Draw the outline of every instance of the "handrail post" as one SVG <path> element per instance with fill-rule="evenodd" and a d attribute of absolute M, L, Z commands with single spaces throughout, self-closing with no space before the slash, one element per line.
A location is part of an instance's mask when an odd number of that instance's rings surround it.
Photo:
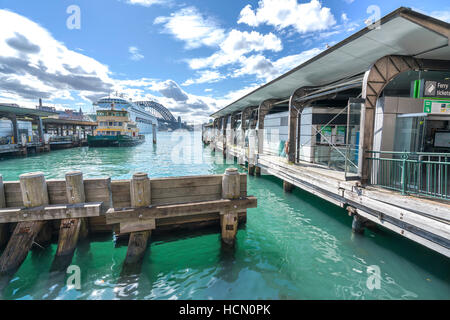
<path fill-rule="evenodd" d="M 403 161 L 402 162 L 402 176 L 401 180 L 402 192 L 401 190 L 402 195 L 406 195 L 407 182 L 406 180 L 407 176 L 406 171 L 407 171 L 406 166 L 407 164 L 408 154 L 404 153 L 402 156 Z"/>

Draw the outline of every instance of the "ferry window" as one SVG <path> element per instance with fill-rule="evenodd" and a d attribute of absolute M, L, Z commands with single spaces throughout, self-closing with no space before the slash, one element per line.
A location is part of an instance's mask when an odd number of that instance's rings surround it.
<path fill-rule="evenodd" d="M 109 126 L 112 126 L 113 122 L 109 122 Z"/>
<path fill-rule="evenodd" d="M 121 126 L 124 124 L 121 122 L 118 123 L 120 127 Z"/>

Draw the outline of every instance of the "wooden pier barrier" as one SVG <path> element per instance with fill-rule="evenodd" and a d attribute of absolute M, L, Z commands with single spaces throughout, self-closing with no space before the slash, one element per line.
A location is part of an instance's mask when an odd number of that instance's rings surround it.
<path fill-rule="evenodd" d="M 68 218 L 61 220 L 59 231 L 58 245 L 57 249 L 56 256 L 72 256 L 78 242 L 79 238 L 86 238 L 88 233 L 87 218 Z M 82 172 L 74 171 L 75 172 L 70 172 L 65 175 L 65 185 L 67 200 L 69 204 L 85 203 L 85 192 Z"/>
<path fill-rule="evenodd" d="M 171 232 L 175 236 L 178 230 L 188 230 L 221 225 L 223 244 L 234 244 L 238 223 L 246 221 L 246 210 L 257 206 L 257 198 L 247 195 L 247 176 L 234 169 L 227 169 L 224 175 L 212 175 L 160 178 L 151 179 L 144 173 L 136 173 L 131 180 L 120 180 L 112 181 L 108 178 L 83 179 L 82 172 L 69 172 L 63 180 L 50 180 L 46 181 L 42 173 L 21 174 L 20 181 L 4 181 L 0 179 L 0 212 L 0 225 L 17 223 L 13 235 L 6 231 L 8 243 L 0 259 L 0 274 L 10 274 L 15 272 L 20 266 L 34 242 L 38 242 L 37 237 L 46 225 L 59 233 L 58 248 L 51 270 L 62 270 L 56 261 L 70 262 L 78 240 L 85 235 L 83 220 L 89 220 L 89 233 L 111 232 L 115 229 L 117 235 L 130 235 L 127 255 L 124 265 L 131 265 L 142 260 L 151 234 Z"/>
<path fill-rule="evenodd" d="M 142 219 L 142 217 L 136 222 L 132 222 L 121 227 L 121 232 L 124 232 L 136 230 L 144 230 L 142 231 L 131 232 L 129 239 L 128 247 L 126 257 L 124 264 L 127 265 L 139 263 L 144 256 L 148 244 L 148 240 L 151 236 L 151 232 L 155 227 L 155 219 Z M 136 208 L 150 206 L 151 202 L 151 185 L 147 173 L 137 173 L 133 175 L 130 185 L 131 206 Z"/>
<path fill-rule="evenodd" d="M 30 248 L 33 244 L 36 237 L 46 222 L 43 220 L 38 221 L 23 221 L 18 223 L 0 259 L 0 274 L 11 273 L 18 269 L 26 257 Z M 46 180 L 42 172 L 23 174 L 20 177 L 20 185 L 22 194 L 23 202 L 26 208 L 31 208 L 46 205 L 49 203 Z M 24 214 L 26 219 L 27 214 Z"/>

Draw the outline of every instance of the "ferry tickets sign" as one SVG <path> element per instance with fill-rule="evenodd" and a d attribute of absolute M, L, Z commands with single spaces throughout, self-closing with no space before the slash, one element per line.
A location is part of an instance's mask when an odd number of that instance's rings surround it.
<path fill-rule="evenodd" d="M 450 101 L 436 100 L 424 100 L 424 111 L 425 113 L 436 114 L 441 114 L 450 115 Z"/>
<path fill-rule="evenodd" d="M 450 98 L 450 82 L 448 81 L 424 81 L 423 96 L 424 97 L 449 98 Z"/>

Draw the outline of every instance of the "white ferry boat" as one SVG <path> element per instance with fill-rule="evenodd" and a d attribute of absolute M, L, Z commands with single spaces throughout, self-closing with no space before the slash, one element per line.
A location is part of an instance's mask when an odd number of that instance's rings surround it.
<path fill-rule="evenodd" d="M 155 124 L 158 128 L 158 122 L 156 117 L 151 114 L 143 107 L 134 103 L 126 98 L 117 96 L 110 96 L 99 99 L 96 103 L 92 104 L 99 109 L 111 109 L 128 111 L 130 118 L 130 120 L 136 123 L 140 133 L 143 134 L 152 133 L 152 125 Z"/>

